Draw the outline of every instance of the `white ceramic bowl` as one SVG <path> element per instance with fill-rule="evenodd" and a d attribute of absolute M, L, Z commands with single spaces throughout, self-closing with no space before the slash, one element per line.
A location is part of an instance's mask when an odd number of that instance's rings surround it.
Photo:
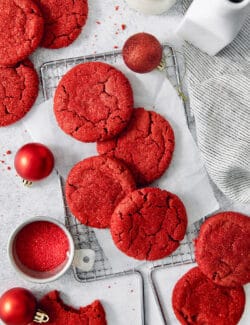
<path fill-rule="evenodd" d="M 36 217 L 26 221 L 21 224 L 14 230 L 9 239 L 8 246 L 8 255 L 11 263 L 17 273 L 25 279 L 32 282 L 39 283 L 45 283 L 53 281 L 57 279 L 63 275 L 70 267 L 72 263 L 74 256 L 74 243 L 72 237 L 70 233 L 64 225 L 58 221 L 52 218 L 48 217 Z M 15 240 L 17 235 L 23 228 L 29 224 L 36 222 L 40 222 L 44 221 L 52 223 L 59 227 L 64 233 L 68 239 L 69 247 L 69 251 L 67 252 L 67 256 L 64 262 L 53 270 L 41 272 L 32 270 L 23 265 L 18 258 L 15 249 Z"/>

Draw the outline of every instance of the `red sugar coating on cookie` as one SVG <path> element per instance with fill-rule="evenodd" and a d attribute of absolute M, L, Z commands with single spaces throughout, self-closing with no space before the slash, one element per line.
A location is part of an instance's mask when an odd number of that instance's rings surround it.
<path fill-rule="evenodd" d="M 114 137 L 124 129 L 129 121 L 133 110 L 133 96 L 132 89 L 128 80 L 121 72 L 110 65 L 99 62 L 91 62 L 81 64 L 73 68 L 63 77 L 58 86 L 55 94 L 54 103 L 54 111 L 58 123 L 64 132 L 81 141 L 86 142 L 102 141 Z"/>
<path fill-rule="evenodd" d="M 48 314 L 50 319 L 47 324 L 54 325 L 106 325 L 105 311 L 100 301 L 96 300 L 91 304 L 85 307 L 80 307 L 79 310 L 65 304 L 60 297 L 58 291 L 51 291 L 42 298 L 39 302 L 39 307 Z"/>
<path fill-rule="evenodd" d="M 182 325 L 199 325 L 203 324 L 210 325 L 236 325 L 240 319 L 244 310 L 245 302 L 245 295 L 243 287 L 231 288 L 219 286 L 214 283 L 203 274 L 197 266 L 189 271 L 180 279 L 179 279 L 174 288 L 172 298 L 172 305 L 176 316 Z"/>
<path fill-rule="evenodd" d="M 38 76 L 30 60 L 26 59 L 28 60 L 23 61 L 15 66 L 11 67 L 0 67 L 0 126 L 6 126 L 11 124 L 21 119 L 31 108 L 35 101 L 38 94 Z M 5 153 L 8 154 L 12 152 L 8 151 Z"/>
<path fill-rule="evenodd" d="M 5 66 L 15 65 L 17 63 L 26 58 L 39 46 L 43 33 L 43 28 L 44 22 L 40 10 L 34 2 L 30 0 L 1 0 L 0 7 L 0 65 Z"/>
<path fill-rule="evenodd" d="M 168 256 L 179 247 L 179 241 L 183 239 L 186 231 L 187 221 L 186 210 L 181 200 L 175 195 L 169 192 L 155 188 L 146 188 L 134 191 L 126 196 L 117 206 L 112 216 L 110 225 L 112 237 L 116 245 L 121 251 L 130 256 L 140 260 L 156 260 Z"/>
<path fill-rule="evenodd" d="M 175 144 L 174 137 L 174 133 L 168 121 L 166 120 L 160 115 L 152 111 L 148 111 L 142 108 L 135 109 L 128 127 L 117 137 L 108 141 L 102 142 L 98 142 L 97 147 L 98 152 L 121 160 L 129 167 L 135 178 L 137 185 L 146 185 L 152 182 L 163 174 L 168 167 L 171 161 Z"/>
<path fill-rule="evenodd" d="M 123 47 L 122 53 L 125 64 L 133 71 L 139 73 L 144 73 L 149 72 L 156 68 L 160 63 L 162 58 L 162 54 L 163 50 L 161 45 L 157 39 L 153 35 L 146 33 L 138 33 L 128 38 Z"/>
<path fill-rule="evenodd" d="M 206 220 L 200 230 L 199 235 L 195 242 L 195 254 L 197 262 L 202 272 L 213 281 L 219 285 L 228 286 L 236 286 L 243 285 L 250 282 L 250 217 L 236 212 L 221 212 Z"/>
<path fill-rule="evenodd" d="M 67 253 L 69 249 L 69 243 L 67 238 L 62 229 L 56 225 L 50 222 L 44 221 L 37 221 L 27 225 L 17 234 L 15 242 L 15 248 L 17 256 L 21 263 L 25 266 L 32 270 L 37 271 L 49 271 L 54 269 L 65 261 L 67 257 Z"/>
<path fill-rule="evenodd" d="M 76 218 L 80 219 L 80 222 L 86 225 L 99 228 L 104 228 L 109 227 L 111 216 L 117 204 L 129 193 L 135 189 L 135 182 L 129 170 L 120 162 L 116 160 L 102 156 L 88 158 L 80 162 L 74 166 L 67 177 L 66 186 L 66 199 L 70 209 Z"/>
<path fill-rule="evenodd" d="M 41 44 L 41 46 L 48 48 L 54 49 L 64 47 L 69 45 L 78 37 L 81 32 L 82 28 L 85 24 L 87 19 L 88 13 L 88 1 L 86 0 L 35 0 L 39 6 L 43 15 L 44 19 L 44 32 Z"/>

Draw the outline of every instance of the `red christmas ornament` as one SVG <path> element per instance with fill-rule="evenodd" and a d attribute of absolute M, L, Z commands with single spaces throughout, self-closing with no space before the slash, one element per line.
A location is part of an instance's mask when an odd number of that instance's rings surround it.
<path fill-rule="evenodd" d="M 153 35 L 146 33 L 138 33 L 128 38 L 123 47 L 122 53 L 125 64 L 132 70 L 138 73 L 144 73 L 149 72 L 156 68 L 160 63 L 162 58 L 162 54 L 163 50 L 161 45 L 157 39 Z"/>
<path fill-rule="evenodd" d="M 32 293 L 26 289 L 16 287 L 18 288 L 13 288 L 5 292 L 0 298 L 0 317 L 6 325 L 27 325 L 33 321 L 39 323 L 44 323 L 48 322 L 49 318 L 45 313 L 36 310 L 37 306 L 36 300 Z"/>
<path fill-rule="evenodd" d="M 14 164 L 17 172 L 24 180 L 31 182 L 40 180 L 48 176 L 51 172 L 54 166 L 54 157 L 52 153 L 45 145 L 38 143 L 28 143 L 19 149 L 15 156 Z"/>

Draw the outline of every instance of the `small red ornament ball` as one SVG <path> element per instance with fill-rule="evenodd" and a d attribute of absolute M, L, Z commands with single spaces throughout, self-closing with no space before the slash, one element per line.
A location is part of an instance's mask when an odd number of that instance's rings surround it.
<path fill-rule="evenodd" d="M 33 321 L 33 318 L 36 312 L 36 305 L 37 305 L 35 297 L 33 296 L 31 292 L 23 288 L 17 288 L 13 288 L 5 292 L 0 298 L 0 317 L 6 325 L 26 325 Z"/>
<path fill-rule="evenodd" d="M 122 53 L 125 64 L 133 71 L 139 73 L 144 73 L 149 72 L 156 68 L 160 63 L 162 58 L 162 54 L 163 50 L 161 45 L 157 39 L 153 35 L 146 33 L 138 33 L 128 38 L 123 47 Z"/>
<path fill-rule="evenodd" d="M 45 145 L 38 143 L 28 143 L 19 149 L 15 156 L 14 165 L 17 172 L 24 180 L 31 181 L 37 181 L 42 179 L 48 176 L 51 172 L 54 166 L 54 157 L 52 153 Z"/>

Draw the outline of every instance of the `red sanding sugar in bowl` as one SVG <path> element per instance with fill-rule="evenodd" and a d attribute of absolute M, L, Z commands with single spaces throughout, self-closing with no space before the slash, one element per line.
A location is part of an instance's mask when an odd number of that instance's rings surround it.
<path fill-rule="evenodd" d="M 24 227 L 20 231 L 17 235 L 15 241 L 15 248 L 16 254 L 19 260 L 23 265 L 31 270 L 42 272 L 49 271 L 54 269 L 60 265 L 66 260 L 69 249 L 69 243 L 67 237 L 63 231 L 60 227 L 50 222 L 44 221 L 37 221 L 29 224 Z"/>

